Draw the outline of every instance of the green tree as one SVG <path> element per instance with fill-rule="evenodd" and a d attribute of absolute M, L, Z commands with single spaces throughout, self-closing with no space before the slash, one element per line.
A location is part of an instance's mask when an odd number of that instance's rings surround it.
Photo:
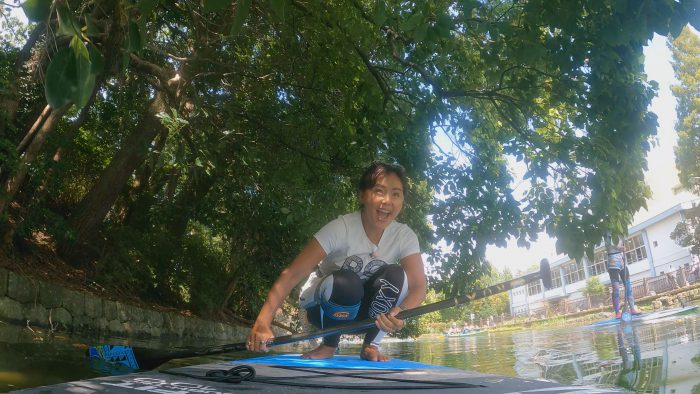
<path fill-rule="evenodd" d="M 700 36 L 687 26 L 669 45 L 673 54 L 673 67 L 675 75 L 679 82 L 671 88 L 677 102 L 676 110 L 677 114 L 676 130 L 678 134 L 678 143 L 675 148 L 676 158 L 676 165 L 679 171 L 679 178 L 683 186 L 700 194 L 700 78 Z"/>
<path fill-rule="evenodd" d="M 374 159 L 397 161 L 406 166 L 412 187 L 401 220 L 415 228 L 434 274 L 430 278 L 446 296 L 468 291 L 487 270 L 483 254 L 489 244 L 503 245 L 510 236 L 527 246 L 541 230 L 557 238 L 557 250 L 576 256 L 592 251 L 607 228 L 622 234 L 649 194 L 642 177 L 656 121 L 648 109 L 656 87 L 644 76 L 642 48 L 653 33 L 676 36 L 688 22 L 699 20 L 696 0 L 670 2 L 529 0 L 525 1 L 348 1 L 312 2 L 284 1 L 28 0 L 22 5 L 33 24 L 2 46 L 0 108 L 3 118 L 0 211 L 6 248 L 38 232 L 50 234 L 70 261 L 145 298 L 253 316 L 272 281 L 314 232 L 331 218 L 357 208 L 355 182 L 363 168 Z M 512 158 L 524 163 L 530 190 L 522 199 L 515 199 L 507 161 Z M 444 136 L 454 141 L 456 149 L 435 154 L 432 142 Z"/>
<path fill-rule="evenodd" d="M 605 296 L 607 293 L 607 288 L 602 284 L 597 276 L 594 276 L 587 279 L 585 288 L 581 292 L 587 297 L 596 297 Z"/>
<path fill-rule="evenodd" d="M 673 54 L 673 67 L 675 75 L 679 82 L 677 85 L 672 86 L 672 91 L 677 100 L 677 115 L 676 130 L 678 134 L 678 142 L 675 149 L 676 157 L 676 165 L 679 171 L 679 178 L 683 186 L 696 194 L 700 194 L 700 37 L 695 31 L 686 27 L 669 45 Z M 700 255 L 700 217 L 696 206 L 684 215 L 684 221 L 678 224 L 670 236 L 681 246 L 690 246 L 693 254 Z"/>

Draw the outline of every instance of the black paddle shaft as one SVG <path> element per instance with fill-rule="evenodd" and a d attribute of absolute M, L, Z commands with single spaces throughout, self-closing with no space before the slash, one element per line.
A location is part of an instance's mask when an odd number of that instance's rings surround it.
<path fill-rule="evenodd" d="M 395 316 L 400 319 L 406 319 L 464 304 L 512 289 L 541 279 L 546 290 L 551 288 L 551 273 L 549 263 L 544 259 L 540 264 L 539 271 L 454 298 L 441 301 L 402 311 Z M 152 369 L 172 359 L 207 355 L 246 350 L 246 343 L 236 343 L 204 348 L 190 349 L 159 350 L 144 348 L 132 347 L 135 356 L 141 369 Z M 268 342 L 266 346 L 277 346 L 334 335 L 347 334 L 364 331 L 375 326 L 375 319 L 366 319 L 358 322 L 322 329 L 309 333 L 301 333 L 277 337 Z"/>
<path fill-rule="evenodd" d="M 395 316 L 400 319 L 406 319 L 464 304 L 512 289 L 541 279 L 546 289 L 551 288 L 551 273 L 549 263 L 544 259 L 540 264 L 540 270 L 515 279 L 472 292 L 461 296 L 405 310 Z M 322 329 L 309 333 L 295 334 L 277 337 L 268 342 L 267 346 L 275 346 L 287 344 L 329 336 L 343 334 L 348 334 L 367 330 L 375 326 L 375 319 L 366 319 L 358 322 Z M 205 354 L 219 353 L 230 351 L 241 351 L 246 349 L 246 343 L 237 343 L 210 348 Z"/>

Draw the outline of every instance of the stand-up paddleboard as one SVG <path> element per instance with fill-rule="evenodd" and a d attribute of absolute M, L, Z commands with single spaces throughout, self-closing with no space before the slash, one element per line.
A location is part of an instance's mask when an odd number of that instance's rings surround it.
<path fill-rule="evenodd" d="M 219 394 L 239 392 L 264 393 L 326 393 L 332 389 L 334 394 L 366 392 L 389 393 L 404 392 L 410 389 L 417 393 L 545 393 L 549 394 L 578 393 L 611 393 L 624 391 L 590 386 L 573 386 L 544 381 L 503 377 L 396 359 L 386 362 L 371 362 L 362 360 L 356 356 L 336 356 L 327 360 L 306 360 L 297 355 L 275 355 L 271 356 L 220 363 L 199 365 L 166 370 L 105 377 L 17 391 L 21 393 L 93 393 L 97 392 L 120 393 L 167 393 L 188 394 L 202 393 Z"/>
<path fill-rule="evenodd" d="M 602 327 L 614 325 L 622 323 L 637 323 L 648 322 L 672 316 L 690 313 L 697 311 L 698 306 L 694 305 L 694 306 L 681 307 L 645 313 L 638 315 L 632 315 L 630 321 L 626 322 L 621 319 L 615 318 L 599 321 L 592 324 L 591 327 Z"/>

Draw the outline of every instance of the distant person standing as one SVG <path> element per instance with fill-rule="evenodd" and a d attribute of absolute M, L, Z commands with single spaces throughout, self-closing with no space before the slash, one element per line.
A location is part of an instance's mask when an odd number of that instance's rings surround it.
<path fill-rule="evenodd" d="M 616 318 L 621 318 L 622 314 L 620 306 L 620 288 L 624 283 L 625 291 L 625 296 L 630 308 L 630 313 L 634 315 L 642 313 L 636 309 L 633 296 L 629 272 L 625 261 L 624 254 L 625 248 L 623 239 L 619 239 L 619 242 L 613 244 L 611 234 L 609 231 L 605 237 L 605 244 L 607 255 L 607 267 L 612 287 L 612 300 Z"/>

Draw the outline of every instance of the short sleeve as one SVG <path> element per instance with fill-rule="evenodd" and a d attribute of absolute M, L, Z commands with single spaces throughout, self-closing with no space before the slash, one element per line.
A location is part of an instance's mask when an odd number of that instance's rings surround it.
<path fill-rule="evenodd" d="M 420 248 L 417 236 L 412 229 L 405 225 L 404 225 L 402 229 L 400 259 L 416 254 L 421 253 Z"/>
<path fill-rule="evenodd" d="M 346 238 L 347 234 L 347 229 L 344 220 L 341 216 L 328 223 L 317 232 L 314 237 L 319 243 L 327 255 L 329 255 L 339 247 L 340 241 Z"/>

